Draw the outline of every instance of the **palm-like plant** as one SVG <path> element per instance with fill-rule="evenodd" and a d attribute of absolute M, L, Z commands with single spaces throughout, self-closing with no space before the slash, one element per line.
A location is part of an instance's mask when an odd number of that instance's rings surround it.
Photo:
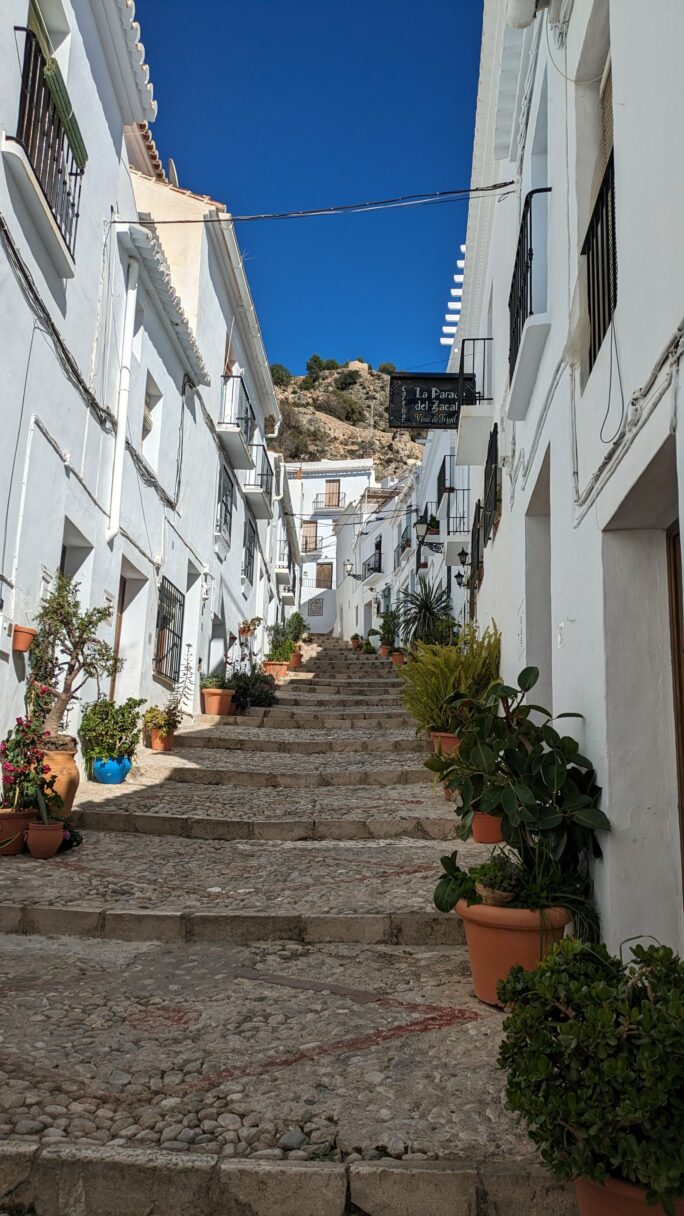
<path fill-rule="evenodd" d="M 403 643 L 410 645 L 416 642 L 423 642 L 429 644 L 449 644 L 458 632 L 458 625 L 453 615 L 450 593 L 436 581 L 430 581 L 426 575 L 419 575 L 417 590 L 404 592 L 398 605 L 399 627 Z"/>

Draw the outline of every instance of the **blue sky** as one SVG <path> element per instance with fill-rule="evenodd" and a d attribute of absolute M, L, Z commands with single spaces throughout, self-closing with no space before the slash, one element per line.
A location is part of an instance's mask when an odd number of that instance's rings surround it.
<path fill-rule="evenodd" d="M 152 131 L 163 159 L 174 156 L 182 186 L 216 197 L 236 214 L 301 209 L 469 185 L 482 10 L 481 0 L 250 0 L 240 4 L 200 0 L 137 0 L 136 8 L 160 111 Z M 444 368 L 449 349 L 438 344 L 459 246 L 465 238 L 467 204 L 461 203 L 362 215 L 242 224 L 237 230 L 269 357 L 300 373 L 312 351 L 341 361 L 361 356 L 376 364 L 387 359 L 402 367 Z"/>

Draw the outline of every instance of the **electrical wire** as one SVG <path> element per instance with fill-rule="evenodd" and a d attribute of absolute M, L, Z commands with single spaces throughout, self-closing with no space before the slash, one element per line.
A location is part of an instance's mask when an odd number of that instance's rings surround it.
<path fill-rule="evenodd" d="M 513 179 L 484 186 L 414 194 L 385 199 L 337 205 L 328 207 L 269 213 L 241 214 L 230 214 L 182 219 L 153 219 L 154 226 L 165 225 L 209 224 L 213 223 L 238 222 L 244 223 L 271 220 L 296 219 L 342 214 L 350 214 L 398 208 L 457 202 L 502 191 L 515 185 Z M 127 225 L 144 223 L 139 217 L 134 220 L 115 218 L 110 223 Z"/>
<path fill-rule="evenodd" d="M 610 324 L 610 354 L 608 400 L 604 417 L 601 426 L 599 436 L 602 443 L 609 446 L 616 440 L 622 428 L 625 415 L 625 399 L 619 354 L 613 314 Z M 610 414 L 612 399 L 613 371 L 613 358 L 614 354 L 617 368 L 621 398 L 621 408 L 619 421 L 613 435 L 609 438 L 604 437 L 604 432 Z"/>
<path fill-rule="evenodd" d="M 597 83 L 601 81 L 603 77 L 603 71 L 597 76 L 593 78 L 585 80 L 581 80 L 568 76 L 555 61 L 552 55 L 549 28 L 549 23 L 547 18 L 546 27 L 546 35 L 548 54 L 549 59 L 552 65 L 561 76 L 569 83 L 576 85 L 587 85 Z"/>

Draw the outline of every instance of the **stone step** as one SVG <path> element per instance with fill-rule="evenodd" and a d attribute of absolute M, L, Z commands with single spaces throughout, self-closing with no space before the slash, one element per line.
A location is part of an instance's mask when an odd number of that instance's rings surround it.
<path fill-rule="evenodd" d="M 336 713 L 327 709 L 322 713 L 296 709 L 276 709 L 250 709 L 243 715 L 221 716 L 201 715 L 195 720 L 207 726 L 244 727 L 248 729 L 308 730 L 309 728 L 379 733 L 387 730 L 414 726 L 412 719 L 402 710 L 350 711 Z"/>
<path fill-rule="evenodd" d="M 415 733 L 408 729 L 391 728 L 378 739 L 360 738 L 358 732 L 309 731 L 303 739 L 300 732 L 290 732 L 283 738 L 284 731 L 263 730 L 257 735 L 253 730 L 236 727 L 216 727 L 209 730 L 185 731 L 176 733 L 175 746 L 184 750 L 194 748 L 254 751 L 291 754 L 358 753 L 372 753 L 379 761 L 387 752 L 415 753 L 426 757 L 426 751 L 416 739 Z"/>
<path fill-rule="evenodd" d="M 577 1216 L 571 1191 L 541 1174 L 525 1136 L 503 1104 L 504 1074 L 495 1066 L 502 1016 L 475 1001 L 462 948 L 398 949 L 281 943 L 234 947 L 206 944 L 196 951 L 171 943 L 144 946 L 123 941 L 6 937 L 1 943 L 4 987 L 19 999 L 4 1001 L 3 1096 L 16 1095 L 16 1105 L 3 1103 L 4 1142 L 0 1146 L 3 1209 L 63 1216 L 230 1216 L 351 1216 L 473 1216 L 476 1212 L 514 1216 Z M 45 1046 L 48 992 L 50 1055 Z M 49 1067 L 54 1058 L 68 1059 L 68 1067 Z"/>
<path fill-rule="evenodd" d="M 333 753 L 327 757 L 322 772 L 319 756 L 289 756 L 277 753 L 225 752 L 220 749 L 188 749 L 191 754 L 185 757 L 181 752 L 161 754 L 149 753 L 141 769 L 141 776 L 149 783 L 162 781 L 187 784 L 220 785 L 277 789 L 307 788 L 311 786 L 378 787 L 432 782 L 432 776 L 417 755 L 414 764 L 398 766 L 391 764 L 391 756 L 375 757 L 368 753 Z"/>
<path fill-rule="evenodd" d="M 210 840 L 252 839 L 273 840 L 395 839 L 402 836 L 420 839 L 453 840 L 459 821 L 430 785 L 377 787 L 293 789 L 282 792 L 272 806 L 264 807 L 263 790 L 221 786 L 185 785 L 168 782 L 157 785 L 138 783 L 133 773 L 121 786 L 105 786 L 89 781 L 81 784 L 73 814 L 75 825 L 83 829 L 178 836 Z"/>
<path fill-rule="evenodd" d="M 143 842 L 128 833 L 91 832 L 78 852 L 53 857 L 49 867 L 23 854 L 0 865 L 0 931 L 7 933 L 38 933 L 144 941 L 220 942 L 237 944 L 275 940 L 419 945 L 460 944 L 464 936 L 459 916 L 438 914 L 431 899 L 440 872 L 439 857 L 450 848 L 447 842 L 407 840 L 383 841 L 315 841 L 311 842 L 192 840 L 170 836 L 146 836 Z M 465 854 L 483 856 L 481 846 L 464 846 Z"/>
<path fill-rule="evenodd" d="M 299 695 L 302 694 L 314 696 L 324 695 L 337 697 L 341 696 L 368 699 L 377 699 L 384 700 L 390 697 L 401 698 L 401 688 L 385 682 L 378 684 L 373 680 L 363 680 L 345 683 L 322 681 L 317 679 L 310 682 L 300 681 L 291 681 L 286 685 L 282 685 L 278 695 L 285 691 Z"/>
<path fill-rule="evenodd" d="M 403 709 L 400 697 L 396 694 L 379 694 L 375 691 L 372 695 L 323 693 L 314 689 L 307 691 L 292 691 L 288 689 L 279 689 L 277 704 L 283 707 L 297 707 L 304 708 L 316 705 L 324 709 L 337 706 L 343 708 L 392 708 Z"/>

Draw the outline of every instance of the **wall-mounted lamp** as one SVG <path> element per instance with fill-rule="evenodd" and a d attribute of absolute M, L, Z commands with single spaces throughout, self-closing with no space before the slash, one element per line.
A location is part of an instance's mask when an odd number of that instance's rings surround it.
<path fill-rule="evenodd" d="M 356 580 L 362 580 L 363 576 L 353 572 L 353 565 L 350 559 L 346 559 L 343 564 L 344 573 L 346 577 L 350 577 Z"/>

